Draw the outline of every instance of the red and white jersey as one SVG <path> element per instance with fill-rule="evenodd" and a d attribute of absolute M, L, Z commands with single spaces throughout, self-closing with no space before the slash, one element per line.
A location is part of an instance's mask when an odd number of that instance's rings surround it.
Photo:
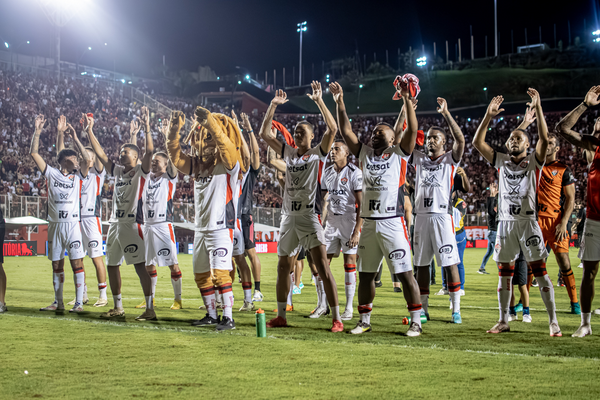
<path fill-rule="evenodd" d="M 303 215 L 312 213 L 321 214 L 322 209 L 321 180 L 322 174 L 326 163 L 327 153 L 323 154 L 320 145 L 310 149 L 304 154 L 300 156 L 297 149 L 283 143 L 282 150 L 282 157 L 286 164 L 285 188 L 283 200 L 282 213 L 286 215 Z"/>
<path fill-rule="evenodd" d="M 92 167 L 85 178 L 81 176 L 82 181 L 81 202 L 81 217 L 101 217 L 101 197 L 102 187 L 105 179 L 106 171 L 104 167 L 100 173 L 93 167 Z"/>
<path fill-rule="evenodd" d="M 321 182 L 321 189 L 328 191 L 329 195 L 328 204 L 328 213 L 336 215 L 343 215 L 350 214 L 350 217 L 354 218 L 356 213 L 356 201 L 355 192 L 362 191 L 363 174 L 359 168 L 352 164 L 348 164 L 338 173 L 333 165 L 325 169 Z"/>
<path fill-rule="evenodd" d="M 405 211 L 404 206 L 406 172 L 409 158 L 398 145 L 389 147 L 378 157 L 372 148 L 366 145 L 362 145 L 358 157 L 362 169 L 363 179 L 363 197 L 361 209 L 361 218 L 377 219 L 404 216 Z"/>
<path fill-rule="evenodd" d="M 125 174 L 124 167 L 113 164 L 113 169 L 110 174 L 115 177 L 111 218 L 108 222 L 115 223 L 131 223 L 136 222 L 142 225 L 144 221 L 143 208 L 143 201 L 142 194 L 147 177 L 147 173 L 143 172 L 141 163 L 137 165 Z"/>
<path fill-rule="evenodd" d="M 166 172 L 155 178 L 153 173 L 149 174 L 144 186 L 142 195 L 143 203 L 143 209 L 144 223 L 147 225 L 165 222 L 173 222 L 173 198 L 176 190 L 177 176 L 171 178 Z"/>
<path fill-rule="evenodd" d="M 79 173 L 70 173 L 65 175 L 57 169 L 47 165 L 44 174 L 47 179 L 48 195 L 48 222 L 75 222 L 80 220 L 80 207 L 81 181 Z"/>
<path fill-rule="evenodd" d="M 498 217 L 499 221 L 528 220 L 537 221 L 537 189 L 544 163 L 538 163 L 534 152 L 526 156 L 523 160 L 516 164 L 512 161 L 510 156 L 506 154 L 494 152 L 494 166 L 498 171 L 499 184 L 498 185 Z"/>
<path fill-rule="evenodd" d="M 600 147 L 597 147 L 592 162 L 588 166 L 589 171 L 588 175 L 587 192 L 587 204 L 586 217 L 595 221 L 600 221 L 600 195 L 598 195 L 600 188 Z"/>
<path fill-rule="evenodd" d="M 454 179 L 455 171 L 460 163 L 454 161 L 451 151 L 445 153 L 439 157 L 433 160 L 424 153 L 418 150 L 414 150 L 409 162 L 415 167 L 415 203 L 413 206 L 414 211 L 417 215 L 422 214 L 452 214 L 451 196 Z"/>
<path fill-rule="evenodd" d="M 201 171 L 194 177 L 195 181 L 194 185 L 195 203 L 195 229 L 199 231 L 210 231 L 224 229 L 234 229 L 236 217 L 236 209 L 235 204 L 238 200 L 239 192 L 238 174 L 240 169 L 238 162 L 232 170 L 228 170 L 222 163 L 218 163 L 212 170 Z"/>

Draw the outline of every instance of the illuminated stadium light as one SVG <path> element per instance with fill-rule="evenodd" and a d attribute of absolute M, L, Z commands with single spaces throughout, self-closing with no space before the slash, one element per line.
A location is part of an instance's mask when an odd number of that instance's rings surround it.
<path fill-rule="evenodd" d="M 217 80 L 220 80 L 220 77 L 217 77 Z"/>
<path fill-rule="evenodd" d="M 30 44 L 30 41 L 25 42 L 28 44 Z"/>
<path fill-rule="evenodd" d="M 363 84 L 359 84 L 359 89 L 362 89 L 363 88 Z"/>
<path fill-rule="evenodd" d="M 87 47 L 89 48 L 87 49 L 91 51 L 93 49 L 91 47 Z"/>
<path fill-rule="evenodd" d="M 297 32 L 303 32 L 307 31 L 307 22 L 305 21 L 301 23 L 299 23 L 297 24 L 298 28 L 297 27 Z"/>
<path fill-rule="evenodd" d="M 87 75 L 87 71 L 86 73 L 85 71 L 80 74 L 82 75 Z"/>
<path fill-rule="evenodd" d="M 600 38 L 595 38 L 593 41 L 593 42 L 600 43 Z"/>
<path fill-rule="evenodd" d="M 424 56 L 417 59 L 416 60 L 417 64 L 416 65 L 420 67 L 426 66 L 427 62 L 427 58 L 428 57 Z"/>
<path fill-rule="evenodd" d="M 132 81 L 128 81 L 128 84 L 132 84 Z"/>
<path fill-rule="evenodd" d="M 9 48 L 9 44 L 6 42 L 4 42 L 5 47 L 8 48 Z"/>
<path fill-rule="evenodd" d="M 240 86 L 242 82 L 240 81 L 238 81 L 238 83 Z"/>
<path fill-rule="evenodd" d="M 597 31 L 592 32 L 592 35 L 596 36 L 600 36 L 600 30 L 595 30 Z"/>
<path fill-rule="evenodd" d="M 121 81 L 124 85 L 126 81 L 125 80 L 125 79 L 121 79 Z"/>
<path fill-rule="evenodd" d="M 484 86 L 483 91 L 487 91 L 487 87 L 485 87 Z"/>
<path fill-rule="evenodd" d="M 247 74 L 245 77 L 246 80 L 250 80 L 250 75 Z"/>
<path fill-rule="evenodd" d="M 330 76 L 328 73 L 326 76 L 326 82 L 330 82 Z"/>

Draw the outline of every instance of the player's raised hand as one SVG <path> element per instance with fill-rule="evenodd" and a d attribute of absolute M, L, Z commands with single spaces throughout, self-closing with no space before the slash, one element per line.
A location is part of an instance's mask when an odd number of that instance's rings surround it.
<path fill-rule="evenodd" d="M 417 110 L 418 100 L 419 99 L 413 98 L 411 100 L 413 108 L 416 111 Z"/>
<path fill-rule="evenodd" d="M 490 195 L 491 197 L 495 197 L 498 193 L 498 185 L 496 182 L 492 182 L 490 185 Z"/>
<path fill-rule="evenodd" d="M 437 112 L 441 114 L 448 112 L 448 109 L 447 102 L 444 98 L 438 97 L 437 100 L 439 107 L 437 107 Z"/>
<path fill-rule="evenodd" d="M 333 96 L 334 100 L 336 103 L 340 103 L 343 99 L 343 90 L 341 86 L 338 82 L 333 82 L 329 84 L 329 89 Z"/>
<path fill-rule="evenodd" d="M 143 124 L 147 126 L 148 124 L 149 126 L 149 109 L 145 106 L 144 105 L 141 109 L 141 111 L 140 118 Z"/>
<path fill-rule="evenodd" d="M 288 101 L 287 96 L 287 95 L 283 90 L 279 89 L 278 91 L 277 89 L 275 96 L 271 102 L 271 104 L 273 104 L 277 106 L 285 103 Z"/>
<path fill-rule="evenodd" d="M 532 88 L 528 88 L 527 94 L 531 97 L 531 102 L 527 104 L 529 107 L 533 109 L 541 104 L 541 100 L 538 91 Z"/>
<path fill-rule="evenodd" d="M 308 97 L 312 100 L 316 102 L 322 99 L 322 91 L 320 82 L 314 81 L 311 82 L 312 94 L 307 94 Z"/>
<path fill-rule="evenodd" d="M 231 112 L 231 116 L 238 128 L 241 128 L 238 117 L 237 116 L 234 110 L 232 108 Z"/>
<path fill-rule="evenodd" d="M 252 131 L 252 127 L 247 114 L 242 112 L 241 114 L 242 122 L 242 128 L 247 131 Z"/>
<path fill-rule="evenodd" d="M 133 137 L 137 135 L 141 128 L 141 124 L 134 120 L 133 119 L 130 123 L 130 133 L 131 137 Z"/>
<path fill-rule="evenodd" d="M 492 118 L 494 118 L 499 114 L 504 111 L 506 111 L 502 108 L 500 108 L 500 106 L 504 100 L 502 95 L 493 98 L 490 103 L 487 110 L 487 114 Z"/>
<path fill-rule="evenodd" d="M 536 119 L 536 114 L 534 108 L 530 106 L 526 110 L 524 117 L 525 122 L 529 125 L 535 121 Z"/>
<path fill-rule="evenodd" d="M 36 117 L 35 122 L 35 133 L 39 133 L 38 134 L 43 130 L 46 123 L 46 120 L 42 114 L 40 114 Z"/>
<path fill-rule="evenodd" d="M 72 126 L 71 124 L 67 123 L 67 129 L 65 134 L 71 136 L 76 142 L 78 139 L 78 137 L 76 131 Z M 92 123 L 93 125 L 93 122 Z"/>
<path fill-rule="evenodd" d="M 66 118 L 64 115 L 61 115 L 58 120 L 57 127 L 58 132 L 64 134 L 67 129 L 67 125 Z"/>
<path fill-rule="evenodd" d="M 595 106 L 599 104 L 600 104 L 600 85 L 596 85 L 598 86 L 594 86 L 589 90 L 584 99 L 584 103 L 589 107 Z"/>
<path fill-rule="evenodd" d="M 169 127 L 170 131 L 178 131 L 183 128 L 183 127 L 185 123 L 185 114 L 181 111 L 173 111 L 171 115 L 171 118 L 169 122 Z"/>
<path fill-rule="evenodd" d="M 169 121 L 165 118 L 163 119 L 162 120 L 160 128 L 159 126 L 159 131 L 163 134 L 165 138 L 167 138 L 169 130 Z"/>

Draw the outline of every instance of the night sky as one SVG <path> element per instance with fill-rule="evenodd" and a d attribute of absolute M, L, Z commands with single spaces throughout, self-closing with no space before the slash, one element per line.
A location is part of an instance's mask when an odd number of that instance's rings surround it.
<path fill-rule="evenodd" d="M 468 56 L 470 24 L 476 41 L 476 57 L 484 57 L 484 36 L 488 35 L 488 53 L 493 56 L 493 0 L 463 1 L 440 0 L 402 1 L 249 1 L 227 0 L 210 1 L 194 0 L 79 0 L 86 4 L 62 31 L 62 60 L 75 62 L 89 45 L 93 50 L 84 54 L 81 63 L 111 69 L 114 61 L 117 71 L 147 75 L 151 68 L 161 65 L 163 53 L 170 68 L 195 70 L 200 65 L 208 65 L 219 74 L 232 73 L 238 65 L 264 77 L 264 71 L 286 67 L 289 71 L 298 64 L 299 39 L 295 24 L 307 20 L 309 29 L 304 36 L 304 64 L 308 74 L 312 62 L 318 72 L 322 61 L 353 55 L 357 48 L 362 58 L 366 52 L 369 63 L 376 51 L 378 61 L 385 62 L 385 49 L 389 50 L 391 65 L 398 48 L 407 52 L 409 45 L 420 50 L 423 43 L 429 56 L 433 53 L 433 41 L 437 42 L 438 54 L 445 56 L 445 40 L 450 41 L 450 58 L 454 58 L 456 41 L 460 36 L 463 46 L 463 57 Z M 558 40 L 568 41 L 567 20 L 571 23 L 572 39 L 583 34 L 585 21 L 588 34 L 598 26 L 599 0 L 563 2 L 564 7 L 550 7 L 558 2 L 498 0 L 498 17 L 501 53 L 511 50 L 510 34 L 514 30 L 514 46 L 525 44 L 524 28 L 528 29 L 529 43 L 539 43 L 539 26 L 542 25 L 542 39 L 552 47 L 554 43 L 554 24 L 556 24 Z M 20 46 L 19 52 L 50 56 L 52 29 L 38 0 L 0 0 L 0 39 L 16 45 L 30 39 L 32 44 Z"/>

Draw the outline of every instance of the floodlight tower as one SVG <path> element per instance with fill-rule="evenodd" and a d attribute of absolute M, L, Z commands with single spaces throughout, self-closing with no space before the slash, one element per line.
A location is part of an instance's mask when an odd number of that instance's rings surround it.
<path fill-rule="evenodd" d="M 302 84 L 302 40 L 303 32 L 307 30 L 307 26 L 306 28 L 307 22 L 305 21 L 296 25 L 298 26 L 297 30 L 300 34 L 300 49 L 299 56 L 300 54 L 299 61 L 299 86 L 303 85 Z"/>
<path fill-rule="evenodd" d="M 39 0 L 41 6 L 46 16 L 54 28 L 54 41 L 55 45 L 54 60 L 56 74 L 57 78 L 60 78 L 60 29 L 63 27 L 75 16 L 77 7 L 76 2 L 65 0 Z"/>

